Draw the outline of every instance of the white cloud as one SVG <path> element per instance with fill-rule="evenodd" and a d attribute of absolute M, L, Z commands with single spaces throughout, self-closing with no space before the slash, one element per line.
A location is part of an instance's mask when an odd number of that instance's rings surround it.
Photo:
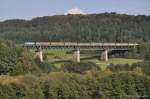
<path fill-rule="evenodd" d="M 0 17 L 0 21 L 2 21 L 2 17 Z"/>
<path fill-rule="evenodd" d="M 68 14 L 77 15 L 75 14 L 80 14 L 85 15 L 87 13 L 84 13 L 81 9 L 77 8 L 73 8 L 71 9 L 66 13 Z"/>
<path fill-rule="evenodd" d="M 4 20 L 4 18 L 2 17 L 0 17 L 0 22 L 3 22 Z"/>

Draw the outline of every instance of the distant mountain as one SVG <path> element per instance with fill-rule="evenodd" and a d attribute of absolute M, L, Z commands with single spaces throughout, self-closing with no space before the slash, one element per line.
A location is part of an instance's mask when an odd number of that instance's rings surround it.
<path fill-rule="evenodd" d="M 8 20 L 4 22 L 0 22 L 0 36 L 1 38 L 13 40 L 17 42 L 34 41 L 65 41 L 86 42 L 132 42 L 149 41 L 150 39 L 150 16 L 138 15 L 140 16 L 134 16 L 122 14 L 110 13 L 105 13 L 101 14 L 81 15 L 66 15 L 50 16 L 35 18 L 29 21 L 21 20 Z"/>

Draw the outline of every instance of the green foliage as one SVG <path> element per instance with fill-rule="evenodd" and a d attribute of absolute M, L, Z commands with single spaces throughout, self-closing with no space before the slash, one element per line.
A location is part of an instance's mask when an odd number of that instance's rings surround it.
<path fill-rule="evenodd" d="M 13 84 L 5 85 L 0 84 L 0 99 L 27 99 L 31 96 L 29 96 L 29 92 L 27 90 L 24 86 L 20 85 Z"/>
<path fill-rule="evenodd" d="M 111 64 L 107 67 L 112 71 L 114 72 L 127 71 L 132 71 L 133 69 L 134 68 L 130 65 L 126 64 L 115 64 L 117 65 L 113 64 Z"/>
<path fill-rule="evenodd" d="M 135 71 L 136 69 L 140 69 L 142 70 L 138 72 L 142 72 L 146 74 L 146 75 L 150 75 L 150 62 L 148 61 L 144 61 L 146 62 L 141 62 L 133 63 L 132 65 L 124 64 L 110 64 L 107 68 L 114 72 L 128 71 Z"/>
<path fill-rule="evenodd" d="M 148 43 L 143 43 L 140 45 L 139 52 L 141 56 L 142 58 L 143 56 L 144 60 L 150 60 L 150 42 L 146 42 Z"/>
<path fill-rule="evenodd" d="M 102 14 L 82 15 L 71 15 L 49 16 L 40 18 L 36 18 L 30 21 L 20 20 L 9 20 L 4 22 L 0 22 L 0 37 L 17 41 L 17 42 L 36 41 L 66 41 L 85 42 L 114 42 L 128 42 L 149 41 L 150 37 L 150 26 L 149 28 L 150 22 L 150 16 L 141 16 L 143 15 L 135 16 L 121 14 L 109 13 L 104 13 Z"/>
<path fill-rule="evenodd" d="M 135 63 L 131 66 L 134 67 L 140 67 L 142 70 L 146 75 L 150 75 L 150 62 L 148 61 L 143 62 Z"/>
<path fill-rule="evenodd" d="M 82 73 L 95 67 L 96 67 L 96 64 L 89 62 L 81 62 L 79 63 L 70 62 L 63 64 L 62 69 L 64 71 L 79 73 Z"/>
<path fill-rule="evenodd" d="M 4 79 L 0 83 L 0 98 L 5 99 L 123 99 L 138 98 L 142 97 L 145 98 L 150 96 L 150 77 L 146 75 L 140 74 L 136 72 L 129 70 L 132 68 L 129 68 L 126 64 L 127 68 L 127 70 L 124 66 L 125 71 L 123 72 L 115 72 L 108 75 L 107 74 L 102 76 L 100 75 L 105 72 L 98 70 L 100 72 L 96 72 L 98 76 L 91 76 L 93 77 L 87 79 L 86 74 L 82 74 L 63 72 L 52 72 L 48 74 L 44 74 L 40 76 L 29 75 L 25 75 L 21 77 L 17 76 L 12 78 L 10 83 L 9 78 L 10 77 L 6 77 L 5 79 L 0 77 L 0 80 Z M 137 64 L 140 65 L 142 64 Z"/>
<path fill-rule="evenodd" d="M 52 99 L 81 99 L 85 98 L 87 99 L 84 93 L 85 93 L 79 83 L 80 83 L 81 79 L 82 78 L 78 78 L 78 76 L 72 74 L 60 72 L 59 73 L 55 73 L 51 75 L 49 75 L 49 79 L 48 79 L 45 81 L 44 81 L 42 86 L 44 95 L 45 95 L 45 98 L 47 99 L 51 98 Z"/>
<path fill-rule="evenodd" d="M 128 73 L 122 73 L 120 74 L 115 74 L 109 77 L 104 78 L 99 80 L 100 84 L 96 86 L 99 86 L 99 90 L 101 93 L 101 95 L 103 98 L 108 97 L 112 99 L 117 99 L 115 98 L 121 99 L 119 98 L 124 99 L 134 97 L 134 98 L 143 97 L 143 96 L 148 97 L 150 95 L 148 91 L 150 90 L 146 87 L 144 86 L 149 86 L 150 88 L 150 84 L 147 83 L 147 80 L 149 83 L 150 79 L 145 76 L 140 76 L 136 74 Z"/>
<path fill-rule="evenodd" d="M 5 79 L 9 81 L 7 82 L 8 81 L 4 81 L 4 83 L 0 82 L 0 99 L 44 99 L 44 96 L 42 91 L 39 86 L 39 84 L 35 77 L 31 76 L 26 76 L 22 78 L 17 78 L 11 79 L 7 78 Z M 16 79 L 18 79 L 17 83 L 14 79 Z"/>
<path fill-rule="evenodd" d="M 104 77 L 105 78 L 83 79 L 82 77 L 70 74 L 58 73 L 52 76 L 48 76 L 50 77 L 49 80 L 48 80 L 43 83 L 43 87 L 42 87 L 44 91 L 43 91 L 46 98 L 47 99 L 49 98 L 54 99 L 86 99 L 125 99 L 135 97 L 133 98 L 144 97 L 149 97 L 150 93 L 149 92 L 150 85 L 150 81 L 149 77 L 141 75 L 140 75 L 133 73 L 128 72 L 124 73 L 119 73 Z"/>
<path fill-rule="evenodd" d="M 40 70 L 41 71 L 44 73 L 48 73 L 52 71 L 55 71 L 56 69 L 55 65 L 54 67 L 53 64 L 48 63 L 47 61 L 41 62 L 40 61 L 37 57 L 35 60 L 37 66 Z"/>
<path fill-rule="evenodd" d="M 14 75 L 27 73 L 34 67 L 32 63 L 33 62 L 32 55 L 33 54 L 29 54 L 31 53 L 25 49 L 17 47 L 15 44 L 10 41 L 2 41 L 1 39 L 0 44 L 0 75 L 5 74 L 3 75 L 8 74 Z"/>

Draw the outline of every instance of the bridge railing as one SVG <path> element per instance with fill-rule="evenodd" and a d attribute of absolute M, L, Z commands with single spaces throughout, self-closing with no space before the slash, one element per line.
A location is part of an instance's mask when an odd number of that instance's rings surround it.
<path fill-rule="evenodd" d="M 65 46 L 73 46 L 71 45 L 76 46 L 137 46 L 140 44 L 134 43 L 83 43 L 69 42 L 26 42 L 23 44 L 27 46 L 34 45 L 49 46 L 51 45 L 62 46 L 60 45 Z"/>

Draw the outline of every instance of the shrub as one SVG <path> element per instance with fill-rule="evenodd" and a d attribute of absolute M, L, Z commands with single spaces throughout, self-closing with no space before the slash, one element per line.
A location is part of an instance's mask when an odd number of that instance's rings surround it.
<path fill-rule="evenodd" d="M 22 48 L 17 47 L 15 44 L 10 41 L 1 41 L 0 44 L 0 74 L 9 74 L 14 75 L 23 74 L 28 72 L 33 68 L 32 63 L 32 57 L 31 53 L 27 50 Z"/>
<path fill-rule="evenodd" d="M 70 62 L 68 62 L 62 65 L 62 70 L 65 71 L 77 73 L 82 73 L 93 68 L 93 67 L 97 67 L 96 64 L 89 62 L 85 63 L 87 62 L 76 63 Z"/>
<path fill-rule="evenodd" d="M 47 62 L 48 61 L 40 62 L 38 58 L 36 58 L 35 61 L 38 68 L 44 73 L 50 73 L 48 72 L 55 71 L 56 70 L 55 66 L 52 66 L 54 65 Z"/>

